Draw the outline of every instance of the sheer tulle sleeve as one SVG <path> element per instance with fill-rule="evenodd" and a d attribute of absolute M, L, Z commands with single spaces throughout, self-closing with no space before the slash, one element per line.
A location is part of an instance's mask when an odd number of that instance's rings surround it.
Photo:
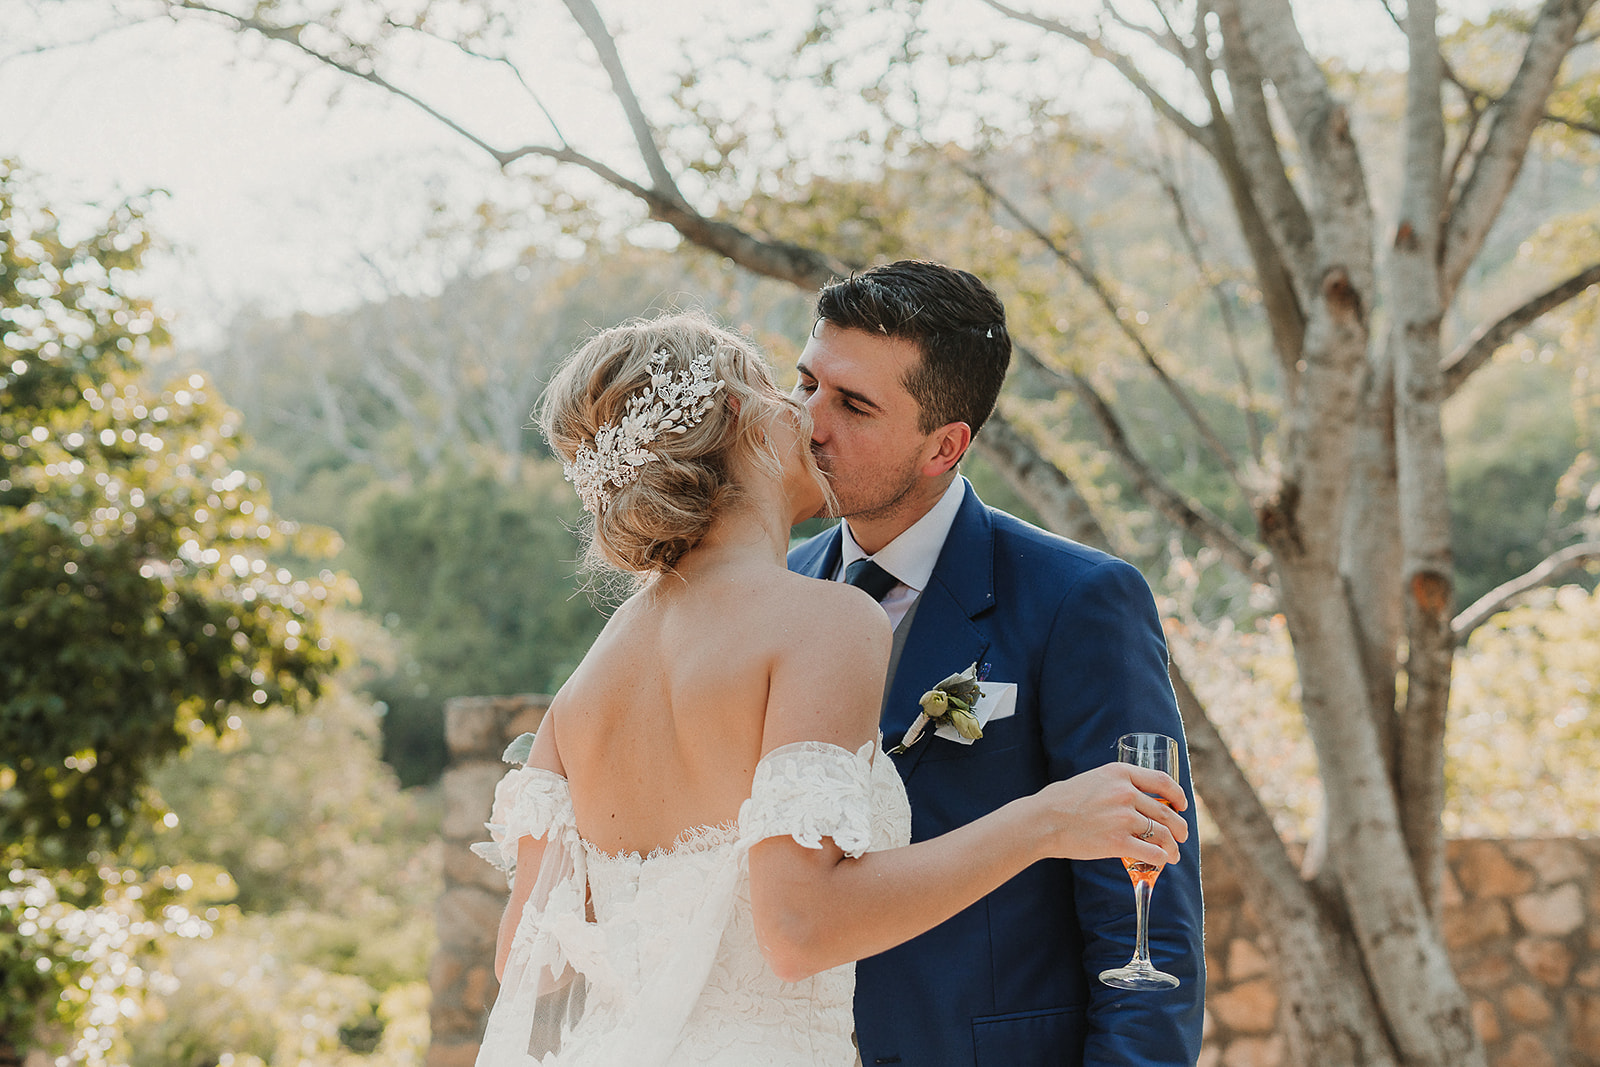
<path fill-rule="evenodd" d="M 559 835 L 576 830 L 567 780 L 554 772 L 532 767 L 523 767 L 508 772 L 497 785 L 490 818 L 486 825 L 492 840 L 472 845 L 472 851 L 506 874 L 508 885 L 514 878 L 519 841 L 522 837 L 545 838 L 554 830 Z"/>
<path fill-rule="evenodd" d="M 836 745 L 810 741 L 781 746 L 764 757 L 755 770 L 751 796 L 740 813 L 740 837 L 746 847 L 766 838 L 787 835 L 806 848 L 821 848 L 822 838 L 831 838 L 844 853 L 856 859 L 873 847 L 873 776 L 872 755 L 877 745 L 870 742 L 855 753 Z"/>
<path fill-rule="evenodd" d="M 597 971 L 598 948 L 591 943 L 597 932 L 587 920 L 587 878 L 585 852 L 578 837 L 568 785 L 563 777 L 539 768 L 525 767 L 510 771 L 498 784 L 489 824 L 491 840 L 472 849 L 513 879 L 519 842 L 524 836 L 545 840 L 538 870 L 518 923 L 502 977 L 500 994 L 492 1011 L 480 1051 L 480 1064 L 541 1064 L 552 1058 L 583 1014 L 591 982 L 584 970 Z"/>

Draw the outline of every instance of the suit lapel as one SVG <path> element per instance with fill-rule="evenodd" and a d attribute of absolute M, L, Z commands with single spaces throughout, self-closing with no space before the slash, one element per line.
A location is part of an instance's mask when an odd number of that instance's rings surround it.
<path fill-rule="evenodd" d="M 987 510 L 968 484 L 963 502 L 944 544 L 926 590 L 921 594 L 880 720 L 887 748 L 898 742 L 920 712 L 919 700 L 923 693 L 948 676 L 974 663 L 982 664 L 990 643 L 986 631 L 973 620 L 995 605 L 993 586 L 993 532 Z M 903 776 L 909 776 L 932 743 L 926 738 L 902 756 L 895 757 Z"/>

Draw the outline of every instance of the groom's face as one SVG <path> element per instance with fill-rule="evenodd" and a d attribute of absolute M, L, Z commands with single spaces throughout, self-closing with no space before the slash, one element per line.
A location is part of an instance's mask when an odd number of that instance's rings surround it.
<path fill-rule="evenodd" d="M 819 467 L 829 478 L 839 502 L 839 514 L 852 519 L 852 531 L 863 521 L 891 528 L 903 517 L 907 526 L 926 510 L 925 473 L 931 435 L 920 432 L 918 404 L 903 385 L 907 373 L 921 362 L 921 350 L 912 342 L 822 323 L 813 333 L 800 358 L 794 396 L 809 409 L 813 423 L 812 448 Z"/>

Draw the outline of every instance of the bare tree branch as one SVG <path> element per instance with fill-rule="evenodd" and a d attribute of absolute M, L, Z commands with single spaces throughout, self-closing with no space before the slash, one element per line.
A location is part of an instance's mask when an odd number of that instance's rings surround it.
<path fill-rule="evenodd" d="M 1215 138 L 1214 156 L 1229 193 L 1239 226 L 1256 271 L 1278 361 L 1291 397 L 1297 388 L 1306 322 L 1302 293 L 1307 291 L 1314 267 L 1310 223 L 1279 150 L 1263 90 L 1264 76 L 1248 47 L 1235 10 L 1224 4 L 1218 14 L 1223 45 L 1222 56 L 1234 113 L 1225 112 L 1207 59 L 1195 69 L 1205 75 L 1198 83 L 1211 108 Z"/>
<path fill-rule="evenodd" d="M 566 7 L 595 48 L 601 63 L 611 82 L 613 94 L 624 110 L 638 150 L 649 172 L 654 189 L 662 197 L 683 204 L 684 200 L 660 153 L 654 132 L 628 79 L 613 38 L 591 0 L 563 0 Z"/>
<path fill-rule="evenodd" d="M 1265 92 L 1266 75 L 1254 53 L 1236 9 L 1224 3 L 1218 13 L 1223 43 L 1222 59 L 1233 109 L 1228 131 L 1241 171 L 1225 177 L 1240 187 L 1234 199 L 1248 201 L 1251 211 L 1273 236 L 1273 257 L 1265 263 L 1290 273 L 1296 292 L 1304 292 L 1316 276 L 1313 230 L 1305 205 L 1289 176 L 1273 123 Z M 1203 85 L 1217 113 L 1222 107 L 1213 84 Z M 1298 358 L 1298 342 L 1284 349 L 1290 359 Z"/>
<path fill-rule="evenodd" d="M 1485 594 L 1455 617 L 1451 626 L 1458 645 L 1464 645 L 1474 631 L 1495 615 L 1511 607 L 1520 598 L 1533 590 L 1553 585 L 1573 572 L 1600 561 L 1600 541 L 1590 541 L 1570 546 L 1554 553 L 1523 574 L 1506 582 Z"/>
<path fill-rule="evenodd" d="M 1228 342 L 1228 348 L 1243 394 L 1240 406 L 1249 438 L 1251 456 L 1259 466 L 1263 456 L 1262 434 L 1258 418 L 1259 412 L 1252 376 L 1244 357 L 1238 324 L 1234 314 L 1233 303 L 1225 289 L 1221 279 L 1205 258 L 1195 226 L 1181 192 L 1172 176 L 1165 174 L 1155 174 L 1156 178 L 1173 206 L 1177 225 L 1187 253 L 1198 274 L 1211 293 Z"/>
<path fill-rule="evenodd" d="M 1094 514 L 1065 473 L 1040 453 L 1035 445 L 998 409 L 986 422 L 973 442 L 974 449 L 990 461 L 1006 480 L 1039 515 L 1048 529 L 1083 544 L 1122 556 L 1128 555 L 1114 545 Z"/>
<path fill-rule="evenodd" d="M 1161 19 L 1165 32 L 1159 32 L 1127 17 L 1118 10 L 1113 0 L 1104 0 L 1105 9 L 1113 22 L 1130 32 L 1146 39 L 1164 51 L 1189 65 L 1184 46 L 1169 17 L 1168 12 L 1159 5 L 1156 5 L 1156 14 Z"/>
<path fill-rule="evenodd" d="M 1246 892 L 1256 907 L 1282 908 L 1300 913 L 1304 922 L 1315 925 L 1315 906 L 1264 805 L 1175 660 L 1168 666 L 1184 727 L 1195 789 L 1220 826 L 1227 827 L 1226 846 L 1242 860 L 1240 869 L 1252 871 L 1261 881 Z"/>
<path fill-rule="evenodd" d="M 1402 829 L 1425 907 L 1436 915 L 1443 872 L 1443 843 L 1438 829 L 1444 801 L 1443 743 L 1452 673 L 1454 644 L 1450 627 L 1453 563 L 1450 540 L 1451 518 L 1447 494 L 1434 490 L 1447 483 L 1441 410 L 1445 395 L 1440 355 L 1441 290 L 1438 261 L 1445 140 L 1442 97 L 1442 60 L 1437 33 L 1437 0 L 1408 0 L 1405 20 L 1408 47 L 1400 209 L 1390 253 L 1391 326 L 1386 342 L 1394 354 L 1397 493 L 1406 597 L 1404 618 L 1407 655 L 1404 707 L 1394 759 L 1396 791 Z"/>
<path fill-rule="evenodd" d="M 562 131 L 559 124 L 538 93 L 528 81 L 520 66 L 505 55 L 493 55 L 470 48 L 465 41 L 442 38 L 429 34 L 432 39 L 451 46 L 470 58 L 505 67 L 522 87 L 549 124 L 557 139 L 564 146 L 570 147 L 570 143 Z M 402 24 L 390 23 L 398 29 L 414 29 Z"/>
<path fill-rule="evenodd" d="M 978 186 L 1061 262 L 1068 266 L 1095 295 L 1119 330 L 1137 350 L 1145 364 L 1187 417 L 1205 444 L 1238 484 L 1238 468 L 1233 457 L 1183 388 L 1173 379 L 1140 333 L 1122 312 L 1123 308 L 1104 280 L 1079 257 L 1064 247 L 1028 217 L 1018 206 L 1002 193 L 976 168 L 962 166 L 963 170 Z"/>
<path fill-rule="evenodd" d="M 1581 270 L 1532 297 L 1497 320 L 1479 327 L 1444 363 L 1445 396 L 1453 395 L 1473 373 L 1489 362 L 1495 352 L 1523 329 L 1550 311 L 1575 298 L 1592 286 L 1600 285 L 1600 261 Z"/>
<path fill-rule="evenodd" d="M 1008 18 L 1029 24 L 1076 42 L 1097 58 L 1110 64 L 1165 117 L 1187 135 L 1203 145 L 1208 143 L 1210 135 L 1206 128 L 1194 123 L 1161 94 L 1145 76 L 1131 58 L 1113 49 L 1097 36 L 1089 34 L 1061 22 L 1018 10 L 996 0 L 983 0 L 989 7 Z"/>
<path fill-rule="evenodd" d="M 278 26 L 254 17 L 242 17 L 199 0 L 169 0 L 174 8 L 215 16 L 233 24 L 236 28 L 286 43 L 316 61 L 378 87 L 410 103 L 490 155 L 502 169 L 524 157 L 541 157 L 589 171 L 616 189 L 632 195 L 646 206 L 651 218 L 670 225 L 689 242 L 729 258 L 751 271 L 813 289 L 834 277 L 849 273 L 850 266 L 816 251 L 786 242 L 763 240 L 734 225 L 704 217 L 688 206 L 670 181 L 663 190 L 638 184 L 604 163 L 567 147 L 532 144 L 509 150 L 497 148 L 416 96 L 372 71 L 314 49 L 300 39 L 304 26 Z"/>
<path fill-rule="evenodd" d="M 1531 136 L 1545 115 L 1545 104 L 1563 61 L 1570 52 L 1587 12 L 1597 0 L 1545 0 L 1536 19 L 1518 70 L 1496 109 L 1482 149 L 1447 214 L 1441 262 L 1443 306 L 1449 306 L 1461 280 L 1476 258 L 1524 162 Z"/>
<path fill-rule="evenodd" d="M 1312 194 L 1306 219 L 1319 237 L 1314 272 L 1296 278 L 1302 285 L 1322 283 L 1324 266 L 1336 265 L 1348 273 L 1369 263 L 1372 224 L 1369 198 L 1346 107 L 1332 93 L 1325 75 L 1308 51 L 1286 0 L 1226 0 L 1217 6 L 1224 19 L 1237 18 L 1244 44 L 1273 85 L 1296 134 Z M 1348 280 L 1358 294 L 1370 294 L 1373 288 L 1368 278 L 1351 276 Z"/>
<path fill-rule="evenodd" d="M 173 8 L 214 16 L 231 23 L 238 29 L 253 32 L 263 37 L 285 43 L 318 62 L 382 89 L 408 102 L 495 158 L 502 167 L 520 155 L 533 154 L 557 155 L 561 150 L 525 148 L 509 154 L 497 149 L 416 95 L 389 81 L 375 71 L 335 57 L 310 46 L 302 38 L 305 24 L 279 26 L 255 16 L 242 16 L 199 0 L 168 0 Z"/>
<path fill-rule="evenodd" d="M 132 18 L 87 30 L 80 35 L 69 39 L 36 45 L 0 55 L 0 69 L 17 59 L 64 51 L 92 44 L 118 33 L 153 22 L 164 17 L 159 14 Z"/>
<path fill-rule="evenodd" d="M 1254 581 L 1268 581 L 1270 559 L 1267 553 L 1234 530 L 1227 522 L 1198 503 L 1187 500 L 1154 471 L 1137 452 L 1111 406 L 1086 377 L 1076 372 L 1065 374 L 1044 363 L 1026 346 L 1017 343 L 1015 349 L 1020 365 L 1060 388 L 1071 388 L 1082 398 L 1100 427 L 1107 446 L 1122 460 L 1140 494 L 1151 506 L 1176 526 L 1217 551 L 1223 560 Z"/>

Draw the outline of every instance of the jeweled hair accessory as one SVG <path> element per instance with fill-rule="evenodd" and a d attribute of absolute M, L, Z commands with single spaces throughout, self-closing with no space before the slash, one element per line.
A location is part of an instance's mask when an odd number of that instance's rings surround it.
<path fill-rule="evenodd" d="M 674 373 L 666 369 L 669 353 L 662 348 L 649 360 L 650 382 L 640 393 L 630 398 L 621 420 L 604 424 L 595 434 L 593 446 L 580 444 L 572 462 L 564 464 L 565 477 L 576 487 L 586 511 L 598 516 L 617 490 L 637 480 L 644 465 L 661 457 L 644 447 L 668 434 L 680 434 L 697 425 L 714 404 L 714 396 L 726 383 L 712 375 L 710 355 L 696 355 L 687 369 Z"/>

